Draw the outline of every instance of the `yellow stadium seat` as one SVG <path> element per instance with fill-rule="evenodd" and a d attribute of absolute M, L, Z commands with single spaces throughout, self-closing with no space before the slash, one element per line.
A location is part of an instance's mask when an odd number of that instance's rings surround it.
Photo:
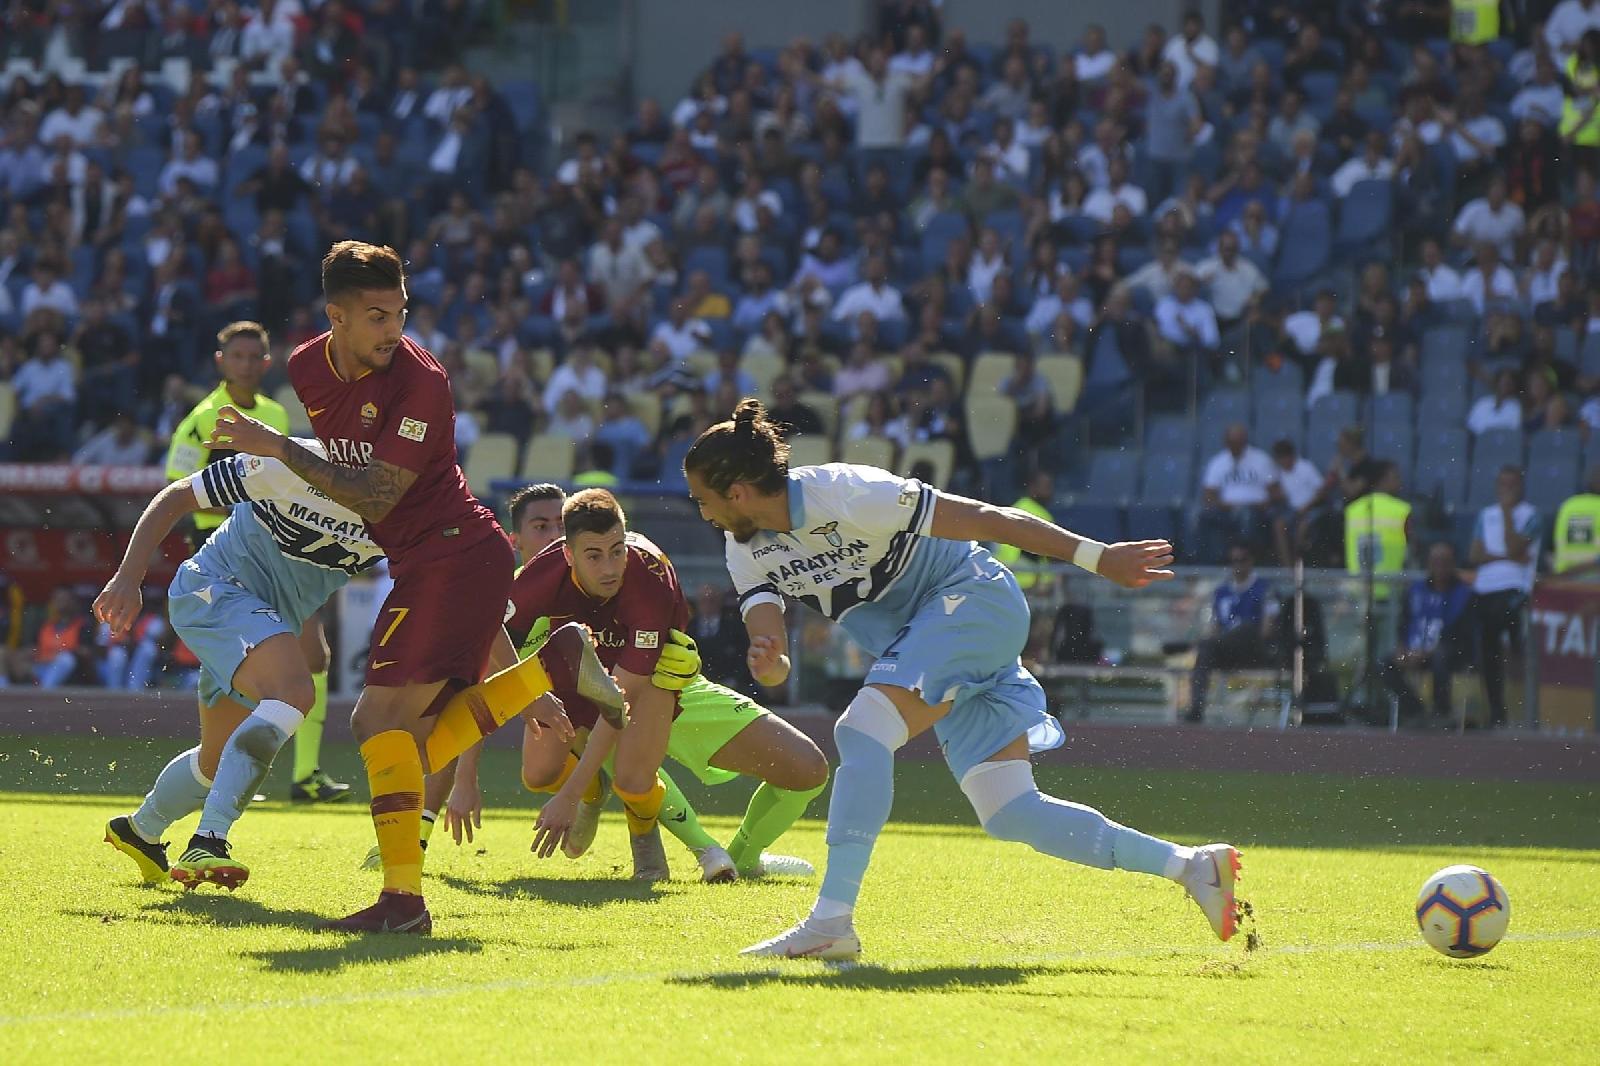
<path fill-rule="evenodd" d="M 498 359 L 494 353 L 483 349 L 475 349 L 464 352 L 463 358 L 467 371 L 467 385 L 474 393 L 485 394 L 492 392 L 500 378 L 500 368 Z"/>
<path fill-rule="evenodd" d="M 517 441 L 512 435 L 503 433 L 489 433 L 482 435 L 469 451 L 464 472 L 469 486 L 475 495 L 481 497 L 490 494 L 493 481 L 513 477 L 516 469 Z"/>
<path fill-rule="evenodd" d="M 836 437 L 838 432 L 839 414 L 837 400 L 829 393 L 818 391 L 808 391 L 800 393 L 798 401 L 810 407 L 817 413 L 822 422 L 825 434 L 830 438 Z"/>
<path fill-rule="evenodd" d="M 842 448 L 841 460 L 848 463 L 871 466 L 893 470 L 896 447 L 892 441 L 877 437 L 866 437 L 848 442 Z"/>
<path fill-rule="evenodd" d="M 751 376 L 755 383 L 757 395 L 769 396 L 772 382 L 786 371 L 786 364 L 780 356 L 770 353 L 746 355 L 741 363 L 742 369 Z"/>
<path fill-rule="evenodd" d="M 789 464 L 791 469 L 801 466 L 811 466 L 827 464 L 833 461 L 833 448 L 831 442 L 824 437 L 813 435 L 801 435 L 788 441 L 790 450 Z"/>
<path fill-rule="evenodd" d="M 944 368 L 952 381 L 952 395 L 959 397 L 963 392 L 965 384 L 966 370 L 966 364 L 959 354 L 948 352 L 941 352 L 930 355 L 931 362 Z"/>
<path fill-rule="evenodd" d="M 1049 355 L 1037 359 L 1037 371 L 1050 384 L 1056 411 L 1069 412 L 1074 409 L 1082 387 L 1083 375 L 1083 363 L 1078 357 L 1069 355 Z"/>
<path fill-rule="evenodd" d="M 967 399 L 966 410 L 968 433 L 975 457 L 980 460 L 1003 457 L 1008 454 L 1015 431 L 1017 418 L 1015 405 L 1007 399 L 974 393 Z"/>
<path fill-rule="evenodd" d="M 662 404 L 660 398 L 652 392 L 628 392 L 625 398 L 631 413 L 641 421 L 653 439 L 659 432 L 662 419 Z"/>
<path fill-rule="evenodd" d="M 908 477 L 912 469 L 918 462 L 925 461 L 932 465 L 934 473 L 931 482 L 935 487 L 943 488 L 948 485 L 955 459 L 954 447 L 948 440 L 913 443 L 905 448 L 900 458 L 899 470 Z"/>
<path fill-rule="evenodd" d="M 1011 375 L 1015 365 L 1015 357 L 1009 353 L 995 352 L 986 352 L 979 355 L 974 362 L 968 391 L 972 397 L 992 397 L 996 395 L 999 385 Z"/>
<path fill-rule="evenodd" d="M 0 439 L 9 439 L 12 425 L 16 410 L 16 404 L 15 391 L 9 383 L 0 382 Z"/>
<path fill-rule="evenodd" d="M 553 434 L 541 434 L 533 437 L 528 441 L 520 471 L 520 478 L 527 482 L 564 482 L 570 480 L 574 467 L 576 447 L 574 441 L 567 437 Z"/>

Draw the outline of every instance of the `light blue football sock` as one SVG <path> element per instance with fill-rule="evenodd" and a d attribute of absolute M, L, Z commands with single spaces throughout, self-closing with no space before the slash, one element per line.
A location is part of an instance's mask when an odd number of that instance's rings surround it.
<path fill-rule="evenodd" d="M 1099 869 L 1120 869 L 1177 879 L 1184 870 L 1191 849 L 1137 831 L 1111 821 L 1095 809 L 1042 794 L 1034 784 L 1030 765 L 1024 759 L 982 764 L 964 777 L 962 785 L 987 832 L 999 839 L 1024 843 L 1044 854 Z"/>
<path fill-rule="evenodd" d="M 906 726 L 888 698 L 871 687 L 862 689 L 833 731 L 841 762 L 834 775 L 827 830 L 828 859 L 818 901 L 810 916 L 818 920 L 846 918 L 853 911 L 876 839 L 887 822 L 893 803 L 893 752 L 906 741 Z"/>
<path fill-rule="evenodd" d="M 301 713 L 290 704 L 276 700 L 263 700 L 230 736 L 222 751 L 214 784 L 206 799 L 197 831 L 225 838 L 267 776 L 273 759 L 303 720 Z"/>
<path fill-rule="evenodd" d="M 150 843 L 158 843 L 171 824 L 201 808 L 213 783 L 202 776 L 199 767 L 199 746 L 176 755 L 160 773 L 140 807 L 130 817 L 131 824 L 137 833 Z"/>

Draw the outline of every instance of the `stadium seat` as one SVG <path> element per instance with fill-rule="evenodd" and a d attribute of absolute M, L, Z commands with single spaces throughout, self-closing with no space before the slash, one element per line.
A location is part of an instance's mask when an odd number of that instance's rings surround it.
<path fill-rule="evenodd" d="M 1386 180 L 1358 181 L 1339 203 L 1339 223 L 1336 245 L 1342 254 L 1356 253 L 1366 256 L 1382 249 L 1379 243 L 1391 232 L 1393 191 L 1391 183 Z"/>
<path fill-rule="evenodd" d="M 493 482 L 513 476 L 516 470 L 517 442 L 513 435 L 502 433 L 487 433 L 480 437 L 468 450 L 464 473 L 469 486 L 474 494 L 481 498 L 490 494 Z"/>
<path fill-rule="evenodd" d="M 519 476 L 526 482 L 568 482 L 574 474 L 576 444 L 569 436 L 552 434 L 540 434 L 532 437 L 526 444 Z"/>
<path fill-rule="evenodd" d="M 1282 227 L 1278 258 L 1272 277 L 1273 286 L 1280 291 L 1292 290 L 1313 280 L 1327 265 L 1331 254 L 1332 234 L 1328 206 L 1319 200 L 1297 204 L 1291 209 Z"/>
<path fill-rule="evenodd" d="M 841 449 L 841 461 L 848 463 L 871 466 L 887 469 L 894 469 L 896 465 L 895 460 L 896 446 L 893 441 L 880 437 L 865 437 L 846 442 Z"/>
<path fill-rule="evenodd" d="M 622 394 L 631 414 L 641 421 L 653 441 L 659 434 L 662 420 L 662 405 L 659 397 L 655 393 L 640 391 L 630 391 Z"/>
<path fill-rule="evenodd" d="M 1015 433 L 1017 414 L 1015 405 L 1008 400 L 1002 398 L 969 394 L 965 407 L 969 440 L 975 457 L 979 460 L 998 459 L 1009 455 L 1011 443 Z"/>
<path fill-rule="evenodd" d="M 1081 391 L 1083 376 L 1083 363 L 1078 357 L 1069 355 L 1051 355 L 1039 357 L 1036 364 L 1039 374 L 1050 384 L 1056 411 L 1070 411 L 1074 409 Z"/>
<path fill-rule="evenodd" d="M 1145 504 L 1134 504 L 1125 509 L 1124 524 L 1127 538 L 1136 540 L 1161 539 L 1169 541 L 1182 555 L 1182 533 L 1175 509 L 1169 506 Z"/>
<path fill-rule="evenodd" d="M 1127 536 L 1123 518 L 1123 511 L 1120 507 L 1087 503 L 1070 505 L 1054 516 L 1060 525 L 1078 534 L 1108 543 L 1125 540 Z"/>
<path fill-rule="evenodd" d="M 839 419 L 838 403 L 831 393 L 807 390 L 800 393 L 798 397 L 799 402 L 809 407 L 816 413 L 823 424 L 824 434 L 831 439 L 837 435 Z"/>
<path fill-rule="evenodd" d="M 1147 448 L 1142 468 L 1139 503 L 1181 508 L 1196 492 L 1198 484 L 1192 455 L 1173 452 L 1158 452 Z"/>
<path fill-rule="evenodd" d="M 1399 466 L 1403 485 L 1409 490 L 1413 485 L 1413 470 L 1415 450 L 1413 425 L 1408 421 L 1403 423 L 1375 422 L 1371 429 L 1369 452 L 1375 458 L 1393 461 Z"/>
<path fill-rule="evenodd" d="M 1251 406 L 1250 397 L 1246 390 L 1231 388 L 1218 388 L 1207 394 L 1201 404 L 1198 424 L 1202 427 L 1209 427 L 1219 432 L 1226 427 L 1237 423 L 1248 426 L 1251 421 Z"/>
<path fill-rule="evenodd" d="M 1016 360 L 1013 355 L 1002 352 L 985 352 L 978 355 L 972 365 L 968 388 L 969 395 L 973 397 L 997 397 L 999 387 L 1013 372 Z"/>
<path fill-rule="evenodd" d="M 1454 510 L 1462 506 L 1465 498 L 1469 466 L 1464 448 L 1460 451 L 1442 450 L 1425 442 L 1419 448 L 1413 474 L 1416 496 L 1435 497 L 1448 510 Z"/>
<path fill-rule="evenodd" d="M 954 467 L 955 451 L 953 444 L 947 440 L 913 442 L 903 449 L 898 466 L 902 474 L 908 476 L 917 463 L 926 462 L 933 467 L 932 483 L 935 487 L 948 488 Z"/>
<path fill-rule="evenodd" d="M 790 467 L 823 465 L 834 461 L 834 451 L 832 443 L 825 437 L 813 435 L 800 435 L 789 438 L 788 443 L 790 450 Z"/>
<path fill-rule="evenodd" d="M 1311 406 L 1307 426 L 1307 454 L 1311 461 L 1320 467 L 1326 467 L 1331 460 L 1338 435 L 1344 429 L 1359 422 L 1359 404 L 1356 395 L 1345 392 L 1336 392 L 1321 397 Z"/>
<path fill-rule="evenodd" d="M 11 426 L 15 416 L 16 408 L 15 390 L 9 382 L 0 382 L 0 440 L 10 439 Z"/>
<path fill-rule="evenodd" d="M 1589 333 L 1583 340 L 1580 350 L 1579 365 L 1580 372 L 1586 376 L 1595 376 L 1600 375 L 1600 333 Z"/>
<path fill-rule="evenodd" d="M 1275 391 L 1270 393 L 1257 395 L 1254 416 L 1251 423 L 1251 439 L 1259 448 L 1268 449 L 1278 440 L 1287 439 L 1294 443 L 1298 449 L 1304 446 L 1305 435 L 1303 415 L 1304 407 L 1302 396 L 1292 393 Z"/>
<path fill-rule="evenodd" d="M 685 278 L 697 271 L 705 271 L 709 277 L 713 288 L 721 289 L 728 286 L 730 265 L 728 252 L 720 247 L 702 245 L 693 248 L 685 255 L 682 273 Z"/>
<path fill-rule="evenodd" d="M 966 381 L 966 363 L 960 355 L 950 352 L 930 353 L 930 361 L 943 368 L 950 377 L 953 396 L 960 396 L 964 393 Z"/>
<path fill-rule="evenodd" d="M 1548 455 L 1538 464 L 1530 460 L 1525 483 L 1526 498 L 1539 510 L 1548 525 L 1564 501 L 1580 490 L 1580 465 L 1576 450 Z"/>
<path fill-rule="evenodd" d="M 1125 503 L 1135 495 L 1139 481 L 1141 453 L 1124 449 L 1096 449 L 1091 453 L 1086 487 L 1082 495 L 1085 501 L 1100 503 Z"/>
<path fill-rule="evenodd" d="M 1580 462 L 1583 448 L 1582 436 L 1576 428 L 1544 429 L 1528 439 L 1528 466 L 1530 470 L 1547 463 L 1572 461 L 1575 465 Z"/>
<path fill-rule="evenodd" d="M 1148 419 L 1145 443 L 1147 452 L 1182 453 L 1192 457 L 1196 449 L 1196 426 L 1188 417 L 1181 415 L 1158 415 Z M 1221 427 L 1217 427 L 1212 441 L 1207 441 L 1205 447 L 1220 446 Z"/>
<path fill-rule="evenodd" d="M 1414 404 L 1411 394 L 1402 392 L 1390 392 L 1372 398 L 1371 403 L 1369 425 L 1376 426 L 1391 423 L 1409 427 L 1413 424 L 1414 414 Z"/>

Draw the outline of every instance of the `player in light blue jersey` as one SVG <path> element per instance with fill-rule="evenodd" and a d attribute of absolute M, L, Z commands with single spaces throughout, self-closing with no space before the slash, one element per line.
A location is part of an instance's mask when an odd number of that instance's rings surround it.
<path fill-rule="evenodd" d="M 729 420 L 704 431 L 683 462 L 690 490 L 705 520 L 725 531 L 727 560 L 751 638 L 750 671 L 765 686 L 781 684 L 790 671 L 783 608 L 785 598 L 798 600 L 839 623 L 875 659 L 862 687 L 834 728 L 840 759 L 829 810 L 827 871 L 809 917 L 781 935 L 745 950 L 750 955 L 853 960 L 861 952 L 852 917 L 872 849 L 892 807 L 894 752 L 912 737 L 933 727 L 949 766 L 988 833 L 1000 839 L 1023 842 L 1048 855 L 1092 866 L 1165 876 L 1185 886 L 1223 941 L 1236 931 L 1238 852 L 1227 843 L 1188 848 L 1115 824 L 1095 810 L 1042 794 L 1035 785 L 1028 754 L 1063 743 L 1060 726 L 1046 713 L 1044 693 L 1018 659 L 1029 629 L 1029 607 L 1011 572 L 978 542 L 1006 543 L 1041 557 L 1065 560 L 1131 589 L 1171 577 L 1172 547 L 1162 540 L 1101 545 L 1019 510 L 964 499 L 872 467 L 842 464 L 789 469 L 787 448 L 758 401 L 744 400 Z"/>
<path fill-rule="evenodd" d="M 170 878 L 190 888 L 205 882 L 233 889 L 248 878 L 248 868 L 231 856 L 227 835 L 266 776 L 275 755 L 303 721 L 315 698 L 313 681 L 298 642 L 301 625 L 350 579 L 382 557 L 359 516 L 312 488 L 276 459 L 236 454 L 163 488 L 142 513 L 118 570 L 95 601 L 95 615 L 117 635 L 127 631 L 141 612 L 141 587 L 148 561 L 179 519 L 202 508 L 231 508 L 225 521 L 195 555 L 181 565 L 168 590 L 170 623 L 202 663 L 199 687 L 201 742 L 170 761 L 137 811 L 109 822 L 105 839 L 136 862 L 147 883 Z M 174 821 L 203 808 L 198 828 L 180 859 L 169 866 L 161 836 Z M 302 446 L 321 452 L 316 441 L 301 441 Z"/>

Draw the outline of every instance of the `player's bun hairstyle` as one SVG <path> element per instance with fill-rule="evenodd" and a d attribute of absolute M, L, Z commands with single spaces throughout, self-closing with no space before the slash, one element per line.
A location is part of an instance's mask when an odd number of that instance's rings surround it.
<path fill-rule="evenodd" d="M 519 524 L 523 513 L 531 503 L 547 500 L 565 501 L 565 492 L 559 486 L 549 483 L 539 483 L 516 489 L 508 499 L 508 517 L 513 528 Z"/>
<path fill-rule="evenodd" d="M 789 470 L 789 450 L 777 425 L 767 419 L 765 409 L 759 400 L 747 398 L 738 403 L 731 420 L 719 423 L 705 430 L 687 452 L 684 461 L 685 473 L 693 473 L 714 491 L 725 495 L 733 484 L 750 483 L 763 495 L 775 495 L 784 489 Z"/>
<path fill-rule="evenodd" d="M 626 528 L 625 514 L 615 497 L 607 490 L 600 488 L 588 488 L 580 491 L 568 497 L 562 509 L 563 532 L 569 543 L 578 535 L 584 533 L 606 534 L 619 527 Z"/>
<path fill-rule="evenodd" d="M 257 321 L 241 320 L 232 322 L 224 326 L 217 334 L 216 339 L 219 350 L 226 347 L 235 337 L 244 336 L 252 337 L 260 341 L 264 348 L 270 348 L 269 335 L 267 329 Z"/>
<path fill-rule="evenodd" d="M 325 300 L 333 302 L 354 293 L 365 291 L 388 291 L 403 288 L 405 281 L 404 266 L 398 252 L 387 246 L 379 246 L 360 241 L 346 240 L 334 244 L 322 261 L 322 287 Z"/>

